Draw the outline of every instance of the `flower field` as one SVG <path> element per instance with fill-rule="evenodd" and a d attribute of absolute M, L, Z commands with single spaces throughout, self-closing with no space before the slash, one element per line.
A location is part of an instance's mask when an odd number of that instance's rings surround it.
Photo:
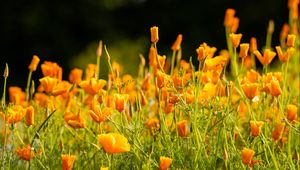
<path fill-rule="evenodd" d="M 227 9 L 224 18 L 224 26 L 227 49 L 219 49 L 204 42 L 195 50 L 195 55 L 186 60 L 183 59 L 181 45 L 184 41 L 184 35 L 179 34 L 171 47 L 172 56 L 162 55 L 163 51 L 158 51 L 159 41 L 159 26 L 150 27 L 149 38 L 151 45 L 148 56 L 141 55 L 136 78 L 126 73 L 126 69 L 114 61 L 114 56 L 110 56 L 109 49 L 101 40 L 95 55 L 95 63 L 88 64 L 84 69 L 76 68 L 72 69 L 67 80 L 62 79 L 63 70 L 58 61 L 41 61 L 35 54 L 28 66 L 28 84 L 6 87 L 9 80 L 9 63 L 5 66 L 3 76 L 4 82 L 0 113 L 0 169 L 62 169 L 66 170 L 81 169 L 196 169 L 300 169 L 300 125 L 299 121 L 300 87 L 300 61 L 299 16 L 298 12 L 299 0 L 288 0 L 289 18 L 282 27 L 279 44 L 271 46 L 274 23 L 270 20 L 266 36 L 266 42 L 257 42 L 254 36 L 250 41 L 243 39 L 243 33 L 238 33 L 239 21 L 234 9 Z M 108 80 L 101 78 L 100 62 L 104 61 L 109 70 Z M 32 75 L 41 70 L 43 76 L 37 81 L 32 80 Z"/>

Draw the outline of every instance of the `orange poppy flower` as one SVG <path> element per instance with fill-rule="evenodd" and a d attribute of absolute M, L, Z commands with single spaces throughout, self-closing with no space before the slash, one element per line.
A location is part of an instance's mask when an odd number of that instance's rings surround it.
<path fill-rule="evenodd" d="M 99 80 L 95 78 L 92 78 L 88 80 L 81 81 L 79 85 L 85 92 L 91 95 L 95 95 L 99 93 L 101 90 L 106 84 L 107 83 L 106 80 L 100 79 Z"/>
<path fill-rule="evenodd" d="M 242 83 L 242 88 L 247 98 L 251 100 L 256 96 L 257 96 L 258 90 L 258 84 L 256 83 L 252 83 L 248 82 L 243 84 Z"/>
<path fill-rule="evenodd" d="M 250 42 L 250 52 L 253 52 L 257 50 L 257 41 L 255 37 L 251 37 Z"/>
<path fill-rule="evenodd" d="M 197 56 L 198 61 L 203 61 L 206 57 L 206 52 L 204 47 L 202 46 L 201 46 L 196 49 L 196 50 L 198 57 Z"/>
<path fill-rule="evenodd" d="M 26 108 L 26 125 L 29 126 L 34 124 L 34 110 L 33 106 L 30 106 Z"/>
<path fill-rule="evenodd" d="M 246 73 L 246 80 L 251 82 L 252 83 L 258 82 L 259 81 L 261 77 L 259 73 L 252 69 Z"/>
<path fill-rule="evenodd" d="M 40 60 L 38 56 L 37 55 L 33 55 L 32 61 L 31 62 L 28 68 L 29 68 L 30 71 L 36 71 L 38 64 Z"/>
<path fill-rule="evenodd" d="M 239 18 L 238 17 L 234 17 L 233 20 L 232 27 L 231 25 L 230 32 L 232 33 L 236 33 L 237 30 L 239 26 Z"/>
<path fill-rule="evenodd" d="M 295 42 L 296 38 L 296 35 L 292 34 L 288 34 L 287 38 L 287 42 L 286 43 L 287 47 L 294 47 Z"/>
<path fill-rule="evenodd" d="M 253 157 L 255 153 L 252 149 L 246 148 L 245 147 L 242 151 L 242 162 L 246 165 L 251 166 L 251 165 L 253 161 Z"/>
<path fill-rule="evenodd" d="M 104 148 L 105 152 L 112 154 L 119 153 L 127 152 L 130 151 L 130 144 L 129 144 L 127 139 L 123 135 L 115 133 L 110 133 L 106 134 L 102 134 L 98 136 L 99 141 L 100 145 Z"/>
<path fill-rule="evenodd" d="M 127 94 L 115 94 L 115 106 L 118 111 L 121 112 L 125 111 L 125 107 L 127 102 L 129 98 L 129 95 Z"/>
<path fill-rule="evenodd" d="M 255 137 L 259 136 L 261 131 L 261 129 L 264 124 L 264 122 L 262 121 L 250 121 L 251 135 Z"/>
<path fill-rule="evenodd" d="M 25 92 L 23 92 L 21 88 L 16 86 L 10 86 L 8 92 L 9 90 L 9 101 L 15 103 L 17 105 L 18 105 L 25 101 L 25 94 L 26 96 Z"/>
<path fill-rule="evenodd" d="M 283 131 L 284 133 L 285 123 L 277 122 L 279 123 L 276 123 L 275 127 L 272 133 L 272 139 L 275 141 L 277 141 L 281 139 L 282 137 Z"/>
<path fill-rule="evenodd" d="M 100 109 L 100 106 L 96 106 L 93 110 L 90 110 L 88 111 L 90 115 L 93 119 L 95 121 L 99 123 L 105 121 L 107 118 L 108 117 L 111 115 L 112 115 L 113 111 L 113 109 L 108 107 L 103 107 L 105 108 Z"/>
<path fill-rule="evenodd" d="M 76 156 L 74 155 L 69 155 L 63 154 L 61 155 L 62 165 L 62 169 L 65 170 L 72 170 L 74 162 L 76 158 Z"/>
<path fill-rule="evenodd" d="M 260 62 L 261 64 L 265 65 L 269 65 L 272 61 L 273 59 L 276 55 L 277 54 L 269 49 L 265 49 L 263 57 L 262 54 L 257 50 L 256 50 L 253 52 Z"/>
<path fill-rule="evenodd" d="M 270 94 L 275 97 L 276 97 L 282 94 L 282 91 L 280 87 L 279 81 L 275 79 L 274 79 L 272 80 L 271 80 L 269 84 L 267 84 L 268 89 Z"/>
<path fill-rule="evenodd" d="M 230 8 L 228 8 L 225 13 L 224 22 L 224 26 L 227 27 L 231 27 L 234 21 L 232 20 L 234 20 L 235 10 Z"/>
<path fill-rule="evenodd" d="M 47 76 L 54 78 L 57 78 L 58 80 L 62 80 L 62 68 L 56 63 L 48 61 L 45 61 L 41 66 L 42 72 L 44 77 L 48 77 Z"/>
<path fill-rule="evenodd" d="M 286 116 L 289 121 L 294 122 L 297 120 L 298 107 L 294 105 L 290 104 L 287 106 L 287 114 Z"/>
<path fill-rule="evenodd" d="M 182 34 L 179 34 L 176 39 L 176 40 L 172 46 L 171 49 L 174 51 L 178 51 L 181 47 L 182 38 Z"/>
<path fill-rule="evenodd" d="M 187 127 L 187 120 L 183 120 L 177 123 L 178 132 L 179 136 L 184 137 L 186 137 L 188 132 Z"/>
<path fill-rule="evenodd" d="M 237 48 L 239 46 L 241 38 L 242 38 L 242 34 L 237 34 L 231 33 L 229 36 L 232 44 L 234 48 Z"/>
<path fill-rule="evenodd" d="M 284 39 L 288 36 L 289 30 L 289 24 L 285 23 L 284 23 L 281 30 L 280 35 L 280 39 Z"/>
<path fill-rule="evenodd" d="M 167 157 L 161 156 L 160 157 L 160 170 L 167 170 L 170 166 L 172 163 L 172 159 Z"/>
<path fill-rule="evenodd" d="M 275 47 L 279 58 L 282 63 L 283 61 L 283 63 L 289 60 L 289 59 L 293 54 L 295 50 L 293 47 L 289 48 L 288 49 L 284 54 L 283 54 L 282 50 L 280 46 L 277 46 Z"/>
<path fill-rule="evenodd" d="M 86 126 L 86 122 L 84 118 L 83 119 L 82 114 L 80 110 L 78 114 L 79 115 L 74 114 L 70 112 L 66 112 L 64 115 L 64 119 L 66 123 L 70 126 L 74 128 L 85 128 Z"/>
<path fill-rule="evenodd" d="M 82 81 L 83 70 L 81 69 L 75 68 L 73 69 L 72 69 L 69 76 L 69 80 L 71 83 L 78 84 Z"/>
<path fill-rule="evenodd" d="M 58 83 L 58 79 L 57 78 L 53 78 L 48 76 L 46 77 L 42 77 L 44 78 L 39 79 L 40 83 L 43 88 L 43 90 L 47 93 L 52 93 L 55 87 Z"/>
<path fill-rule="evenodd" d="M 239 56 L 242 58 L 246 58 L 248 54 L 249 47 L 249 43 L 243 43 L 241 44 L 240 45 L 240 51 Z"/>
<path fill-rule="evenodd" d="M 42 152 L 43 151 L 36 152 L 38 153 L 33 153 L 33 149 L 32 151 L 30 145 L 26 145 L 28 146 L 24 146 L 23 148 L 18 147 L 20 148 L 17 148 L 16 153 L 21 159 L 28 161 L 32 158 L 33 158 Z"/>
<path fill-rule="evenodd" d="M 150 118 L 145 124 L 145 126 L 149 129 L 151 136 L 152 134 L 152 130 L 157 131 L 160 127 L 160 123 L 158 119 L 156 118 Z"/>
<path fill-rule="evenodd" d="M 97 70 L 97 65 L 95 64 L 88 64 L 85 72 L 85 80 L 88 80 L 92 78 L 96 78 L 95 77 Z"/>
<path fill-rule="evenodd" d="M 19 122 L 24 118 L 26 114 L 26 110 L 21 106 L 19 105 L 13 105 L 13 106 L 8 108 L 7 110 L 6 121 L 11 124 L 11 123 L 15 123 Z M 4 119 L 5 115 L 5 114 L 1 112 L 0 113 Z"/>
<path fill-rule="evenodd" d="M 157 43 L 159 39 L 158 31 L 158 27 L 156 26 L 154 26 L 150 28 L 151 38 L 151 42 L 153 43 Z"/>

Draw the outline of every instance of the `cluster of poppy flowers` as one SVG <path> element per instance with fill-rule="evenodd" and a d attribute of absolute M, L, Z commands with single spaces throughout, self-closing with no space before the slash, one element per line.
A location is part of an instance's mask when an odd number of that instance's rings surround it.
<path fill-rule="evenodd" d="M 297 24 L 284 25 L 280 37 L 280 45 L 275 47 L 276 53 L 267 43 L 262 53 L 258 50 L 256 38 L 251 38 L 250 43 L 241 43 L 242 35 L 236 33 L 240 21 L 235 15 L 235 10 L 229 8 L 225 14 L 224 23 L 226 34 L 228 49 L 222 50 L 216 56 L 217 48 L 204 43 L 200 44 L 196 51 L 197 58 L 199 62 L 198 71 L 193 64 L 182 59 L 181 52 L 181 44 L 183 37 L 180 33 L 171 48 L 173 54 L 170 63 L 165 55 L 160 55 L 156 47 L 159 40 L 158 26 L 151 27 L 151 46 L 149 52 L 149 68 L 139 70 L 139 77 L 135 79 L 131 75 L 123 74 L 121 66 L 115 62 L 111 63 L 111 58 L 105 46 L 100 42 L 96 53 L 97 59 L 97 64 L 88 64 L 83 78 L 83 69 L 75 68 L 70 72 L 68 81 L 62 79 L 63 69 L 55 62 L 46 61 L 41 64 L 42 77 L 37 88 L 31 78 L 32 73 L 36 71 L 40 61 L 39 57 L 34 55 L 30 64 L 27 87 L 24 92 L 20 87 L 14 86 L 8 88 L 9 96 L 9 101 L 13 105 L 2 106 L 2 119 L 5 124 L 17 124 L 25 119 L 26 126 L 36 126 L 35 119 L 38 110 L 45 109 L 52 111 L 60 110 L 64 114 L 63 118 L 66 125 L 75 129 L 89 128 L 89 124 L 100 124 L 102 133 L 96 134 L 100 145 L 107 154 L 114 154 L 130 152 L 131 147 L 134 147 L 127 138 L 115 127 L 111 123 L 117 115 L 121 115 L 121 124 L 125 126 L 123 121 L 130 123 L 138 110 L 145 109 L 148 113 L 141 118 L 145 126 L 145 138 L 156 138 L 157 134 L 165 131 L 174 132 L 177 137 L 184 141 L 192 136 L 194 124 L 192 124 L 191 115 L 186 113 L 185 106 L 196 108 L 200 107 L 209 110 L 210 107 L 220 107 L 217 105 L 230 105 L 238 114 L 238 118 L 241 122 L 246 120 L 249 128 L 243 128 L 253 137 L 271 138 L 276 142 L 280 142 L 284 145 L 289 139 L 289 127 L 295 127 L 299 125 L 297 118 L 298 114 L 297 104 L 288 91 L 288 64 L 293 57 L 299 56 L 299 41 Z M 241 155 L 241 162 L 250 167 L 261 162 L 260 160 L 254 160 L 255 151 L 247 146 L 242 146 Z M 16 149 L 16 154 L 22 159 L 27 161 L 39 155 L 43 150 L 36 152 L 30 144 L 25 145 Z M 102 55 L 103 47 L 106 54 L 109 70 L 108 80 L 100 79 L 100 59 Z M 63 153 L 61 157 L 63 169 L 71 170 L 77 156 Z M 267 72 L 267 69 L 277 54 L 281 63 L 286 64 L 282 72 Z M 171 166 L 173 160 L 171 156 L 161 155 L 159 161 L 159 169 L 166 170 Z M 298 21 L 298 1 L 290 0 L 289 5 L 292 21 Z M 256 105 L 263 101 L 268 108 L 265 115 L 258 114 L 261 108 Z M 255 70 L 256 65 L 255 56 L 264 68 L 262 74 Z M 265 125 L 273 129 L 271 134 L 261 132 Z M 8 131 L 4 128 L 4 145 L 7 144 Z M 271 21 L 267 34 L 272 34 L 274 29 Z M 141 57 L 140 67 L 145 68 L 145 59 Z M 226 73 L 228 65 L 230 65 L 231 76 Z M 8 67 L 6 67 L 4 77 L 8 77 Z M 280 102 L 287 104 L 280 108 Z M 227 160 L 229 155 L 224 153 Z M 215 123 L 212 117 L 211 124 Z"/>

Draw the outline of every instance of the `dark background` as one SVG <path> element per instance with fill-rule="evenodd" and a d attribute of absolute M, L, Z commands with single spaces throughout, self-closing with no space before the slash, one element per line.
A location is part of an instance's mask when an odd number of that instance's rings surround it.
<path fill-rule="evenodd" d="M 64 71 L 63 75 L 66 80 L 70 69 L 76 66 L 84 68 L 87 63 L 96 62 L 95 53 L 98 41 L 102 39 L 107 46 L 113 59 L 123 63 L 129 73 L 134 73 L 139 60 L 138 53 L 148 56 L 149 40 L 149 28 L 154 25 L 159 26 L 160 41 L 158 47 L 160 53 L 169 55 L 171 46 L 178 33 L 183 33 L 183 57 L 196 56 L 195 50 L 203 41 L 215 46 L 219 49 L 226 48 L 223 21 L 225 10 L 230 7 L 236 9 L 236 16 L 240 18 L 240 25 L 238 32 L 243 34 L 242 42 L 248 42 L 251 36 L 257 37 L 259 49 L 265 44 L 266 28 L 270 19 L 275 20 L 275 31 L 272 42 L 273 46 L 279 43 L 278 37 L 282 24 L 288 20 L 287 0 L 281 0 L 209 0 L 205 1 L 173 0 L 60 0 L 1 0 L 0 5 L 0 55 L 1 59 L 0 70 L 4 70 L 5 63 L 9 63 L 10 73 L 8 85 L 18 85 L 24 88 L 26 84 L 29 64 L 33 54 L 39 55 L 41 62 L 47 60 L 54 61 L 63 67 Z M 106 69 L 105 59 L 101 60 L 101 71 Z M 37 80 L 41 73 L 40 67 L 33 77 Z"/>

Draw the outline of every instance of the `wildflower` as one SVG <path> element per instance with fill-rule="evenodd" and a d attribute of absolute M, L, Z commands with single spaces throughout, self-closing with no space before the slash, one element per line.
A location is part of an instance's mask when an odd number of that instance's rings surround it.
<path fill-rule="evenodd" d="M 288 36 L 289 30 L 289 25 L 286 23 L 284 23 L 284 25 L 282 27 L 280 35 L 280 39 L 284 39 L 283 40 Z"/>
<path fill-rule="evenodd" d="M 287 47 L 294 47 L 296 36 L 297 35 L 292 34 L 288 34 L 287 38 L 287 42 L 286 43 Z"/>
<path fill-rule="evenodd" d="M 277 141 L 281 139 L 282 138 L 283 130 L 284 132 L 285 123 L 277 122 L 279 123 L 276 123 L 275 127 L 272 133 L 272 139 L 275 141 Z"/>
<path fill-rule="evenodd" d="M 249 48 L 249 44 L 247 43 L 244 43 L 240 44 L 240 51 L 239 55 L 242 59 L 243 58 L 247 57 Z"/>
<path fill-rule="evenodd" d="M 196 50 L 198 57 L 198 61 L 203 61 L 206 57 L 206 52 L 204 48 L 204 47 L 201 46 L 196 49 Z"/>
<path fill-rule="evenodd" d="M 113 109 L 108 107 L 103 107 L 105 108 L 100 109 L 100 106 L 96 106 L 93 110 L 90 110 L 88 111 L 90 115 L 93 119 L 95 121 L 99 123 L 104 121 L 106 120 L 108 116 L 112 115 Z"/>
<path fill-rule="evenodd" d="M 100 79 L 99 80 L 95 78 L 92 78 L 88 80 L 85 80 L 79 83 L 79 86 L 84 89 L 85 92 L 91 95 L 95 95 L 99 93 L 101 90 L 106 84 L 107 83 L 106 80 Z"/>
<path fill-rule="evenodd" d="M 252 149 L 246 148 L 245 147 L 242 151 L 242 162 L 246 165 L 251 166 L 251 165 L 253 161 L 253 157 L 255 153 Z"/>
<path fill-rule="evenodd" d="M 153 28 L 152 26 L 150 30 L 151 34 L 151 42 L 153 43 L 157 43 L 159 39 L 158 31 L 158 27 L 157 26 L 153 26 Z"/>
<path fill-rule="evenodd" d="M 250 81 L 252 83 L 258 82 L 258 81 L 261 77 L 259 73 L 252 69 L 246 73 L 246 77 L 247 81 Z"/>
<path fill-rule="evenodd" d="M 188 132 L 187 129 L 187 120 L 183 120 L 177 123 L 178 132 L 179 136 L 184 137 L 186 137 Z"/>
<path fill-rule="evenodd" d="M 244 83 L 246 84 L 242 84 L 242 88 L 247 98 L 251 100 L 257 95 L 258 89 L 258 84 L 256 83 Z"/>
<path fill-rule="evenodd" d="M 170 166 L 172 163 L 172 159 L 167 157 L 161 156 L 160 157 L 160 170 L 167 170 Z"/>
<path fill-rule="evenodd" d="M 20 122 L 25 116 L 26 115 L 26 111 L 22 106 L 18 105 L 13 105 L 13 106 L 8 108 L 7 111 L 6 117 L 6 121 L 11 124 L 14 123 Z M 5 116 L 4 113 L 0 112 L 0 113 L 3 117 Z"/>
<path fill-rule="evenodd" d="M 273 80 L 275 79 L 271 80 L 269 84 L 267 86 L 268 89 L 270 94 L 275 97 L 276 97 L 282 94 L 282 89 L 281 91 L 280 85 L 278 80 Z"/>
<path fill-rule="evenodd" d="M 160 87 L 160 89 L 164 87 L 166 85 L 167 81 L 167 75 L 164 73 L 160 71 L 158 71 L 157 74 L 157 85 L 159 89 Z"/>
<path fill-rule="evenodd" d="M 41 66 L 42 72 L 44 77 L 48 77 L 47 76 L 54 78 L 57 78 L 58 80 L 62 80 L 62 68 L 56 63 L 48 61 L 45 61 Z"/>
<path fill-rule="evenodd" d="M 100 170 L 109 170 L 109 168 L 107 167 L 101 167 Z"/>
<path fill-rule="evenodd" d="M 182 38 L 182 34 L 179 34 L 176 39 L 176 40 L 172 46 L 171 48 L 173 51 L 177 51 L 181 48 L 180 45 L 181 47 Z"/>
<path fill-rule="evenodd" d="M 228 36 L 230 36 L 230 39 L 232 44 L 234 48 L 237 48 L 240 43 L 241 37 L 242 39 L 242 34 L 236 34 L 232 33 Z"/>
<path fill-rule="evenodd" d="M 39 80 L 41 84 L 41 85 L 46 93 L 52 93 L 54 89 L 58 82 L 58 79 L 57 78 L 53 78 L 48 76 L 40 79 Z"/>
<path fill-rule="evenodd" d="M 261 129 L 264 124 L 264 122 L 262 121 L 250 121 L 251 135 L 255 137 L 259 136 L 261 131 Z"/>
<path fill-rule="evenodd" d="M 224 22 L 224 26 L 227 27 L 231 27 L 234 21 L 232 20 L 234 20 L 235 10 L 230 8 L 228 8 L 225 13 Z"/>
<path fill-rule="evenodd" d="M 123 135 L 115 133 L 110 133 L 106 134 L 102 134 L 98 136 L 99 141 L 100 145 L 104 148 L 105 152 L 112 154 L 119 153 L 127 152 L 130 151 L 130 144 L 129 144 L 127 139 Z"/>
<path fill-rule="evenodd" d="M 66 112 L 64 116 L 64 119 L 66 123 L 70 126 L 74 128 L 85 128 L 86 126 L 86 122 L 84 118 L 83 119 L 82 114 L 80 110 L 78 114 L 79 115 L 76 115 L 70 112 Z"/>
<path fill-rule="evenodd" d="M 23 92 L 21 88 L 16 86 L 11 86 L 11 88 L 10 86 L 8 90 L 9 92 L 9 101 L 15 103 L 17 105 L 18 105 L 25 101 L 25 94 L 26 96 L 25 92 Z"/>
<path fill-rule="evenodd" d="M 82 76 L 83 72 L 82 69 L 75 68 L 71 70 L 69 77 L 69 81 L 74 84 L 79 84 L 82 80 Z"/>
<path fill-rule="evenodd" d="M 128 100 L 129 96 L 128 94 L 115 94 L 115 105 L 116 109 L 120 112 L 123 112 L 125 109 L 126 104 Z"/>
<path fill-rule="evenodd" d="M 255 37 L 251 37 L 250 42 L 250 52 L 253 52 L 257 50 L 257 41 Z"/>
<path fill-rule="evenodd" d="M 76 156 L 74 155 L 69 155 L 63 154 L 61 155 L 62 165 L 62 169 L 65 170 L 72 170 L 74 162 L 76 158 Z"/>
<path fill-rule="evenodd" d="M 21 159 L 28 161 L 32 158 L 33 158 L 42 152 L 43 151 L 36 152 L 38 153 L 33 153 L 32 149 L 30 145 L 26 145 L 28 146 L 24 146 L 23 148 L 18 147 L 20 148 L 17 148 L 16 153 Z"/>
<path fill-rule="evenodd" d="M 288 49 L 283 55 L 283 53 L 280 46 L 277 46 L 275 47 L 280 60 L 280 61 L 284 63 L 285 62 L 289 60 L 289 59 L 293 54 L 295 49 L 293 47 L 289 48 Z"/>
<path fill-rule="evenodd" d="M 277 54 L 269 49 L 265 49 L 263 57 L 261 54 L 258 50 L 256 50 L 253 52 L 260 62 L 261 64 L 265 65 L 269 65 L 271 63 L 273 59 L 276 55 Z"/>
<path fill-rule="evenodd" d="M 29 68 L 30 71 L 36 71 L 38 64 L 40 60 L 38 56 L 37 55 L 33 55 L 32 61 L 31 62 L 28 68 Z"/>
<path fill-rule="evenodd" d="M 156 131 L 160 128 L 160 124 L 158 119 L 156 118 L 150 118 L 145 124 L 145 126 L 149 129 L 150 133 L 151 134 L 152 134 L 152 130 Z"/>
<path fill-rule="evenodd" d="M 239 18 L 238 17 L 234 17 L 233 20 L 232 27 L 231 25 L 230 31 L 231 33 L 235 33 L 237 30 L 239 26 Z"/>
<path fill-rule="evenodd" d="M 294 105 L 290 104 L 287 106 L 287 114 L 286 116 L 289 121 L 294 122 L 297 120 L 298 107 Z"/>
<path fill-rule="evenodd" d="M 29 126 L 34 124 L 34 108 L 31 106 L 30 106 L 26 108 L 26 125 Z"/>
<path fill-rule="evenodd" d="M 86 70 L 85 75 L 85 79 L 88 80 L 92 78 L 96 78 L 95 77 L 97 70 L 97 65 L 95 64 L 88 64 Z"/>

